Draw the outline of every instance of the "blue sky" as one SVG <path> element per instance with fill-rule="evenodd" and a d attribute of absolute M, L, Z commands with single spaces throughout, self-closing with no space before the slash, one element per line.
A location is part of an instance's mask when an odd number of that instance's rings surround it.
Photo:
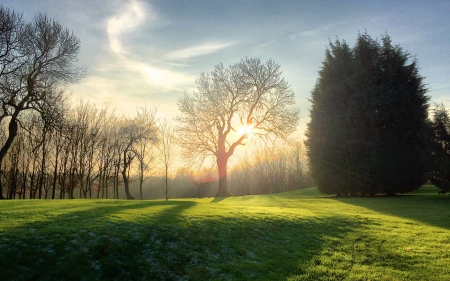
<path fill-rule="evenodd" d="M 314 86 L 328 40 L 344 39 L 352 46 L 358 33 L 365 30 L 373 37 L 379 37 L 387 31 L 394 43 L 399 45 L 417 58 L 421 75 L 425 77 L 432 103 L 443 103 L 450 109 L 450 1 L 245 1 L 97 0 L 1 0 L 2 5 L 24 13 L 25 20 L 29 20 L 39 12 L 45 13 L 68 27 L 81 41 L 79 63 L 87 67 L 90 73 L 79 84 L 69 87 L 74 97 L 94 102 L 101 106 L 106 105 L 120 114 L 133 115 L 135 107 L 145 104 L 149 106 L 158 105 L 161 113 L 171 117 L 177 114 L 177 100 L 183 92 L 195 89 L 195 80 L 201 72 L 211 71 L 219 63 L 230 66 L 245 57 L 258 57 L 264 61 L 270 58 L 280 64 L 285 78 L 291 85 L 296 95 L 297 104 L 302 111 L 302 122 L 296 135 L 302 138 L 308 117 L 310 104 L 307 100 Z"/>

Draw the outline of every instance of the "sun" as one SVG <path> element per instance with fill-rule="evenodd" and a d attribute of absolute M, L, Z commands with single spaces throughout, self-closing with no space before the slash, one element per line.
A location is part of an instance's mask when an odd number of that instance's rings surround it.
<path fill-rule="evenodd" d="M 245 134 L 248 137 L 250 137 L 252 134 L 254 127 L 253 125 L 245 125 L 241 127 L 237 132 L 238 135 L 241 136 Z"/>

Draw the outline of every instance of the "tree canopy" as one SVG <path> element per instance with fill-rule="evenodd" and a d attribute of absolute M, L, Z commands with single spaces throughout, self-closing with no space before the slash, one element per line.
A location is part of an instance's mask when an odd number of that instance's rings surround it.
<path fill-rule="evenodd" d="M 426 181 L 426 161 L 428 130 L 429 126 L 427 90 L 419 73 L 416 60 L 398 46 L 391 45 L 391 38 L 387 34 L 382 36 L 381 41 L 373 39 L 366 33 L 359 34 L 354 47 L 350 48 L 346 42 L 337 40 L 327 48 L 324 62 L 311 97 L 312 108 L 310 112 L 311 120 L 307 125 L 306 140 L 312 175 L 321 192 L 329 194 L 345 195 L 374 195 L 378 193 L 390 194 L 408 192 L 416 189 Z"/>
<path fill-rule="evenodd" d="M 244 145 L 244 141 L 250 133 L 256 136 L 266 137 L 270 135 L 283 138 L 295 131 L 299 121 L 299 110 L 294 107 L 294 94 L 290 86 L 281 76 L 280 66 L 272 60 L 262 63 L 258 58 L 244 58 L 240 62 L 226 68 L 221 64 L 217 65 L 211 73 L 203 73 L 195 80 L 198 86 L 197 90 L 191 94 L 185 93 L 178 103 L 181 114 L 177 118 L 178 124 L 179 144 L 184 148 L 185 156 L 202 160 L 206 157 L 211 156 L 216 159 L 219 175 L 219 185 L 218 196 L 225 196 L 229 194 L 227 187 L 227 162 L 238 146 Z"/>

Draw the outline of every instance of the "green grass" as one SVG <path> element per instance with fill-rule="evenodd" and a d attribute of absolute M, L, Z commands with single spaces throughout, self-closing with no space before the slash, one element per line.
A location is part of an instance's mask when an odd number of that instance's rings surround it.
<path fill-rule="evenodd" d="M 425 187 L 413 195 L 388 198 L 333 198 L 321 197 L 314 188 L 274 195 L 163 201 L 66 200 L 62 201 L 27 200 L 0 201 L 0 280 L 440 280 L 450 280 L 450 197 L 433 195 L 431 187 Z"/>

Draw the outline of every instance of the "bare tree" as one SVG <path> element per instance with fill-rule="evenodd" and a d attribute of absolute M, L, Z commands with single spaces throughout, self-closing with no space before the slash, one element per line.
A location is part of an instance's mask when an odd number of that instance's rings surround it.
<path fill-rule="evenodd" d="M 114 112 L 108 113 L 107 108 L 106 108 L 101 111 L 102 121 L 100 125 L 101 130 L 97 148 L 98 167 L 98 171 L 97 198 L 99 198 L 101 192 L 103 198 L 108 198 L 108 185 L 112 170 L 113 166 L 114 157 L 113 153 L 115 140 L 114 137 L 115 127 L 115 123 L 116 119 L 114 115 Z"/>
<path fill-rule="evenodd" d="M 0 6 L 0 77 L 2 76 L 11 74 L 17 71 L 24 63 L 25 55 L 20 52 L 21 44 L 24 39 L 24 35 L 23 31 L 24 27 L 24 23 L 22 20 L 22 14 L 16 12 L 2 6 Z"/>
<path fill-rule="evenodd" d="M 294 107 L 294 94 L 289 85 L 281 76 L 280 66 L 271 60 L 263 64 L 258 58 L 245 58 L 238 63 L 226 68 L 221 64 L 217 65 L 211 73 L 202 73 L 196 81 L 199 89 L 191 95 L 185 93 L 178 103 L 181 114 L 176 118 L 179 124 L 177 128 L 179 144 L 184 148 L 184 155 L 189 158 L 195 158 L 201 161 L 210 156 L 216 159 L 219 177 L 219 187 L 217 196 L 226 196 L 230 194 L 227 187 L 227 163 L 237 147 L 245 144 L 244 141 L 249 134 L 256 136 L 267 137 L 272 136 L 284 138 L 296 130 L 300 117 L 300 111 Z"/>
<path fill-rule="evenodd" d="M 169 168 L 173 162 L 174 158 L 173 155 L 174 137 L 175 135 L 174 130 L 171 125 L 167 118 L 162 118 L 159 123 L 159 141 L 158 150 L 160 151 L 161 155 L 163 161 L 162 162 L 164 166 L 165 176 L 165 193 L 166 201 L 168 201 L 168 182 Z"/>
<path fill-rule="evenodd" d="M 129 192 L 129 172 L 132 162 L 136 156 L 137 146 L 141 143 L 151 141 L 153 142 L 157 140 L 157 130 L 154 119 L 155 113 L 150 112 L 145 108 L 137 109 L 137 117 L 130 119 L 123 119 L 121 126 L 118 131 L 120 140 L 121 156 L 121 170 L 120 172 L 122 176 L 127 199 L 134 199 Z"/>
<path fill-rule="evenodd" d="M 58 107 L 63 99 L 62 88 L 69 84 L 77 82 L 85 75 L 85 69 L 74 66 L 79 49 L 79 40 L 67 29 L 57 22 L 39 13 L 31 23 L 24 25 L 17 18 L 21 18 L 9 10 L 1 9 L 2 15 L 7 15 L 11 18 L 16 18 L 16 24 L 7 37 L 16 43 L 10 45 L 2 35 L 0 46 L 3 52 L 5 46 L 17 46 L 13 47 L 6 47 L 6 60 L 9 66 L 4 66 L 0 78 L 0 122 L 7 119 L 8 125 L 8 136 L 1 146 L 0 153 L 0 166 L 13 141 L 17 134 L 21 120 L 22 112 L 26 110 L 33 110 L 41 113 L 45 119 L 57 119 L 62 111 Z"/>
<path fill-rule="evenodd" d="M 139 183 L 140 199 L 143 200 L 143 191 L 142 189 L 144 181 L 145 181 L 147 172 L 152 169 L 152 164 L 155 160 L 155 156 L 153 152 L 153 148 L 152 145 L 156 143 L 158 140 L 157 136 L 152 136 L 144 139 L 137 144 L 134 149 L 135 154 L 138 161 L 137 170 L 139 179 Z M 145 107 L 137 110 L 137 117 L 138 123 L 145 124 L 155 127 L 155 116 L 157 111 L 156 107 L 150 110 Z"/>

